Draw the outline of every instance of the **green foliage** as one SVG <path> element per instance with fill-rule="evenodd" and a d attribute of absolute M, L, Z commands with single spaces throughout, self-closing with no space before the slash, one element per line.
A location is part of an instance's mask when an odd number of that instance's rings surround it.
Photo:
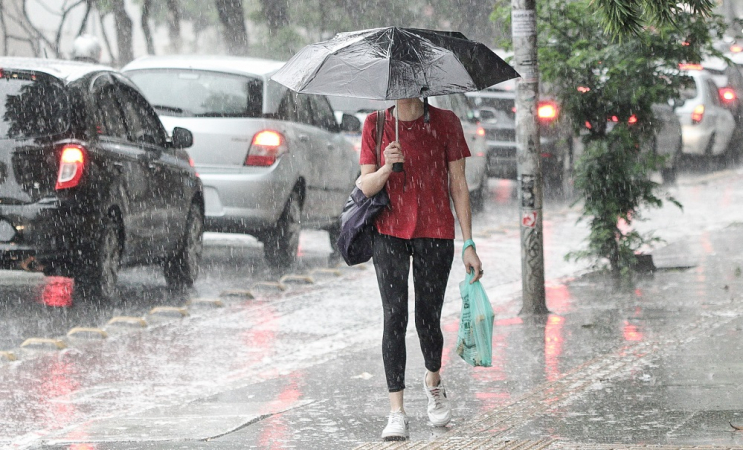
<path fill-rule="evenodd" d="M 631 229 L 632 222 L 639 219 L 643 207 L 661 207 L 663 201 L 657 193 L 660 186 L 650 180 L 649 174 L 661 167 L 662 159 L 646 149 L 652 148 L 655 119 L 652 106 L 677 98 L 679 90 L 688 79 L 679 69 L 679 62 L 700 62 L 705 55 L 716 54 L 711 44 L 713 38 L 720 38 L 725 30 L 722 18 L 709 15 L 708 0 L 696 0 L 691 7 L 681 7 L 666 0 L 623 1 L 619 0 L 540 0 L 537 5 L 538 57 L 541 76 L 561 103 L 563 112 L 571 118 L 576 131 L 584 135 L 585 151 L 577 163 L 575 187 L 583 202 L 582 220 L 591 219 L 587 250 L 571 253 L 568 257 L 608 261 L 613 273 L 628 273 L 634 263 L 636 250 L 657 240 L 650 235 L 645 236 Z M 511 9 L 502 3 L 490 16 L 509 26 Z M 627 125 L 633 115 L 639 124 Z M 616 126 L 612 127 L 607 119 L 614 116 Z M 616 34 L 621 30 L 631 30 L 630 34 Z M 674 199 L 664 199 L 680 206 Z M 511 43 L 502 43 L 507 49 Z"/>
<path fill-rule="evenodd" d="M 650 180 L 647 174 L 662 167 L 663 158 L 652 152 L 639 152 L 641 139 L 639 134 L 625 124 L 619 124 L 604 138 L 587 139 L 584 153 L 576 165 L 575 174 L 575 187 L 583 196 L 583 211 L 580 220 L 588 219 L 591 223 L 587 250 L 570 253 L 567 258 L 594 258 L 607 260 L 613 273 L 628 274 L 635 263 L 635 252 L 643 246 L 657 242 L 658 238 L 641 234 L 631 228 L 633 222 L 641 219 L 641 207 L 662 207 L 663 201 L 657 194 L 658 184 Z M 667 200 L 681 207 L 675 199 L 668 196 Z"/>
<path fill-rule="evenodd" d="M 688 0 L 684 2 L 678 2 L 678 0 L 650 0 L 640 1 L 626 0 L 622 1 L 614 0 L 594 0 L 594 5 L 601 18 L 601 24 L 605 32 L 611 35 L 621 37 L 632 35 L 640 36 L 645 31 L 645 27 L 650 24 L 660 26 L 675 25 L 676 18 L 680 16 L 691 15 L 699 17 L 710 17 L 715 4 L 715 0 Z"/>

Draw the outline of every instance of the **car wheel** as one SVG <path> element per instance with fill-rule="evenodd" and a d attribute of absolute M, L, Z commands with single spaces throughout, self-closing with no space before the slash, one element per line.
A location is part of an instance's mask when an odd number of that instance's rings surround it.
<path fill-rule="evenodd" d="M 474 212 L 481 212 L 484 208 L 485 199 L 486 199 L 489 192 L 488 183 L 488 178 L 487 173 L 481 179 L 479 187 L 477 188 L 471 193 L 470 198 L 471 210 Z"/>
<path fill-rule="evenodd" d="M 76 278 L 83 289 L 93 295 L 105 300 L 114 300 L 118 293 L 117 284 L 121 258 L 121 247 L 120 240 L 121 230 L 118 220 L 114 217 L 106 217 L 104 221 L 101 235 L 90 256 L 90 264 L 85 272 Z"/>
<path fill-rule="evenodd" d="M 298 249 L 299 239 L 301 228 L 300 222 L 301 212 L 301 198 L 299 192 L 295 190 L 290 196 L 276 226 L 266 237 L 264 241 L 264 255 L 269 265 L 273 268 L 284 268 L 292 264 L 296 261 L 296 256 Z"/>
<path fill-rule="evenodd" d="M 200 206 L 196 203 L 192 203 L 189 211 L 186 229 L 181 245 L 177 252 L 166 260 L 163 266 L 163 272 L 169 287 L 176 288 L 192 287 L 197 278 L 199 273 L 199 268 L 203 247 L 203 241 L 204 219 Z"/>

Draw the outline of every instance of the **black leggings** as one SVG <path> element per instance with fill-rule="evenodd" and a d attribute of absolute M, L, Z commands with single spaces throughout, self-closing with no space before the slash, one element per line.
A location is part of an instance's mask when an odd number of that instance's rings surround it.
<path fill-rule="evenodd" d="M 411 255 L 413 260 L 413 272 L 415 295 L 415 322 L 426 369 L 434 373 L 440 369 L 443 346 L 443 336 L 440 325 L 440 318 L 448 279 L 454 257 L 454 241 L 447 239 L 415 238 L 410 240 L 397 238 L 387 235 L 375 235 L 373 247 L 373 259 L 381 296 L 384 314 L 384 329 L 382 347 L 382 353 L 389 392 L 397 392 L 405 389 L 406 348 L 405 337 L 408 320 L 408 282 Z"/>

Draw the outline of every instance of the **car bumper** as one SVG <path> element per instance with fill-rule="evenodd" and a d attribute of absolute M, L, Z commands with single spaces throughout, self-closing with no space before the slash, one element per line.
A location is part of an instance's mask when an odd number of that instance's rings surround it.
<path fill-rule="evenodd" d="M 514 142 L 510 142 L 488 141 L 488 147 L 487 170 L 490 177 L 510 179 L 516 179 L 518 166 L 517 149 Z M 559 147 L 557 140 L 553 139 L 541 139 L 540 144 L 540 151 L 542 155 L 543 170 L 549 170 L 562 166 L 565 151 Z"/>
<path fill-rule="evenodd" d="M 0 269 L 16 268 L 19 263 L 31 257 L 40 261 L 56 261 L 73 262 L 81 249 L 89 247 L 93 241 L 95 224 L 99 222 L 96 214 L 74 212 L 65 208 L 55 201 L 45 203 L 40 203 L 25 205 L 0 205 Z M 88 233 L 80 232 L 82 230 L 92 230 Z"/>
<path fill-rule="evenodd" d="M 682 125 L 682 134 L 683 154 L 703 155 L 705 154 L 712 135 L 712 130 L 696 125 Z"/>
<path fill-rule="evenodd" d="M 253 233 L 274 226 L 283 210 L 293 184 L 273 170 L 260 169 L 260 171 L 250 168 L 218 173 L 214 170 L 197 168 L 204 187 L 205 211 L 205 230 L 211 231 Z"/>

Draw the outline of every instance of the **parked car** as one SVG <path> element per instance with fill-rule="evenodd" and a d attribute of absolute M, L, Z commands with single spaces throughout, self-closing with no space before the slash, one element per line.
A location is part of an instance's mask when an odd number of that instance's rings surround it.
<path fill-rule="evenodd" d="M 467 93 L 477 109 L 481 123 L 485 131 L 487 146 L 487 165 L 489 176 L 498 178 L 517 179 L 517 157 L 515 116 L 516 112 L 515 100 L 516 80 L 510 80 L 480 91 Z M 562 112 L 558 103 L 546 93 L 539 94 L 545 98 L 538 104 L 538 112 L 540 132 L 540 151 L 542 159 L 542 172 L 546 188 L 561 191 L 571 176 L 573 164 L 573 130 L 570 121 Z"/>
<path fill-rule="evenodd" d="M 204 183 L 207 231 L 244 233 L 252 235 L 263 242 L 266 261 L 273 267 L 285 267 L 295 261 L 301 228 L 325 229 L 329 232 L 331 245 L 335 246 L 341 212 L 355 181 L 358 170 L 357 158 L 352 145 L 343 135 L 327 98 L 323 96 L 297 94 L 269 79 L 285 63 L 264 59 L 216 56 L 164 56 L 139 58 L 122 69 L 140 88 L 158 112 L 167 129 L 186 126 L 194 132 L 194 144 L 189 152 Z M 344 122 L 359 127 L 358 121 L 349 115 Z"/>
<path fill-rule="evenodd" d="M 680 69 L 688 76 L 680 93 L 681 97 L 674 111 L 682 124 L 683 148 L 684 154 L 710 157 L 714 155 L 722 155 L 727 153 L 735 127 L 735 119 L 731 111 L 722 105 L 720 99 L 720 94 L 711 74 L 700 65 L 688 64 L 681 64 Z"/>
<path fill-rule="evenodd" d="M 642 151 L 655 153 L 666 157 L 664 165 L 660 170 L 661 177 L 664 183 L 671 183 L 675 182 L 682 156 L 682 130 L 681 123 L 674 110 L 675 102 L 652 104 L 651 108 L 656 122 L 647 124 L 653 127 L 653 134 L 652 139 L 645 142 L 641 149 Z M 628 120 L 630 127 L 641 127 L 644 125 L 633 114 Z M 607 132 L 618 122 L 617 116 L 608 117 Z"/>
<path fill-rule="evenodd" d="M 46 59 L 0 58 L 0 189 L 0 266 L 4 269 L 24 269 L 71 277 L 98 295 L 108 299 L 115 297 L 119 266 L 161 264 L 169 286 L 191 286 L 197 277 L 202 245 L 204 210 L 202 185 L 189 161 L 185 148 L 193 143 L 190 131 L 176 127 L 170 139 L 156 113 L 131 81 L 114 69 L 90 64 Z"/>
<path fill-rule="evenodd" d="M 475 117 L 474 107 L 464 94 L 451 94 L 440 96 L 430 97 L 429 102 L 432 106 L 453 111 L 460 119 L 471 155 L 466 161 L 465 172 L 470 193 L 472 211 L 482 211 L 488 192 L 488 183 L 487 164 L 484 131 Z M 377 110 L 385 109 L 393 105 L 395 101 L 384 101 L 333 96 L 329 98 L 336 111 L 341 111 L 355 116 L 362 124 L 368 114 Z M 360 152 L 361 138 L 361 128 L 347 134 L 357 152 Z"/>
<path fill-rule="evenodd" d="M 710 58 L 702 62 L 702 66 L 711 76 L 718 89 L 720 104 L 732 113 L 736 123 L 730 143 L 730 154 L 736 156 L 740 156 L 743 143 L 743 74 L 741 74 L 740 69 L 734 62 L 729 62 L 721 58 Z"/>

